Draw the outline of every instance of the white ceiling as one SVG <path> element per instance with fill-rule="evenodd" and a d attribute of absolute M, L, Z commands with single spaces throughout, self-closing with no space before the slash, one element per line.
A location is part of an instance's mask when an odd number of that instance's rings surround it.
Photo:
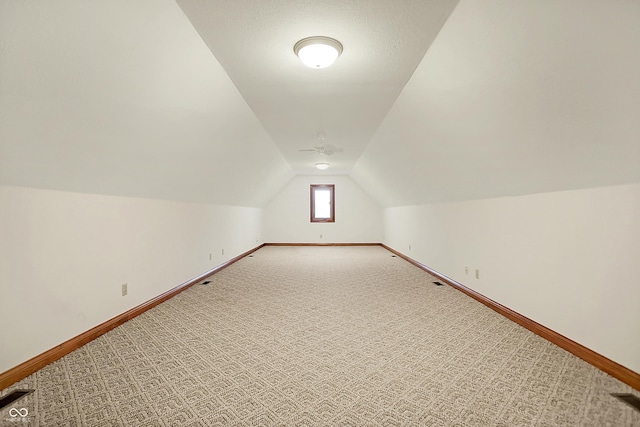
<path fill-rule="evenodd" d="M 95 0 L 0 0 L 0 184 L 247 206 L 262 206 L 295 174 L 349 174 L 383 206 L 525 194 L 640 181 L 640 1 L 585 0 L 513 0 L 461 1 L 335 0 Z M 344 44 L 344 52 L 333 67 L 321 70 L 305 69 L 292 52 L 294 42 L 311 34 L 335 37 Z M 345 148 L 329 158 L 296 150 L 318 144 L 317 132 L 325 134 L 324 143 Z M 322 158 L 333 164 L 326 172 L 315 171 L 312 164 Z"/>
<path fill-rule="evenodd" d="M 563 0 L 559 1 L 516 0 L 488 1 L 463 0 L 454 11 L 350 174 L 383 205 L 392 206 L 528 194 L 620 184 L 640 181 L 640 1 Z"/>
<path fill-rule="evenodd" d="M 288 161 L 297 173 L 315 173 L 314 163 L 319 160 L 331 162 L 331 173 L 345 174 L 350 171 L 456 4 L 458 0 L 352 0 L 347 2 L 343 0 L 242 0 L 176 0 Z M 334 37 L 344 45 L 344 51 L 332 67 L 324 69 L 310 69 L 303 65 L 293 52 L 293 46 L 298 40 L 315 35 Z M 297 151 L 319 144 L 328 144 L 343 148 L 343 152 L 328 156 Z M 324 141 L 317 140 L 318 132 L 324 135 Z"/>
<path fill-rule="evenodd" d="M 0 184 L 4 184 L 92 193 L 145 197 L 242 206 L 262 206 L 293 176 L 293 171 L 233 84 L 174 0 L 109 0 L 88 2 L 80 0 L 0 0 Z"/>

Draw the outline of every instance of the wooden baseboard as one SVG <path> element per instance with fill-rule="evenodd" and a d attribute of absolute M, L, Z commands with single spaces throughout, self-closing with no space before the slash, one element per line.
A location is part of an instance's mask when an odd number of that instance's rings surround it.
<path fill-rule="evenodd" d="M 568 351 L 592 365 L 634 388 L 640 391 L 640 374 L 639 374 L 584 346 L 536 322 L 494 301 L 475 291 L 407 256 L 381 243 L 384 248 L 453 287 L 478 301 L 507 318 L 515 322 L 541 337 Z"/>
<path fill-rule="evenodd" d="M 380 243 L 265 243 L 264 246 L 380 246 Z"/>
<path fill-rule="evenodd" d="M 212 269 L 195 278 L 176 287 L 57 346 L 19 365 L 0 374 L 0 390 L 4 389 L 107 332 L 163 302 L 233 263 L 265 246 L 381 246 L 391 252 L 487 306 L 500 314 L 575 355 L 601 370 L 640 391 L 640 374 L 633 371 L 530 319 L 498 303 L 409 257 L 383 244 L 375 243 L 330 243 L 326 244 L 304 243 L 264 243 Z"/>
<path fill-rule="evenodd" d="M 19 365 L 0 374 L 0 391 L 23 379 L 40 369 L 64 356 L 135 317 L 169 299 L 193 285 L 223 269 L 261 248 L 265 245 L 262 244 L 223 263 L 191 280 L 173 288 L 154 298 L 119 315 L 49 350 L 26 361 Z"/>

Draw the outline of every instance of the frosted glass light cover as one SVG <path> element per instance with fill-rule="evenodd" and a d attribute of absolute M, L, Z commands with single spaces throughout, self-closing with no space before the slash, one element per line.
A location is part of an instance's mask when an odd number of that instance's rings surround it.
<path fill-rule="evenodd" d="M 333 64 L 337 58 L 342 52 L 342 45 L 336 40 L 325 37 L 309 37 L 298 42 L 294 47 L 294 51 L 305 65 L 311 68 L 325 68 Z"/>
<path fill-rule="evenodd" d="M 333 64 L 338 57 L 338 53 L 336 49 L 330 46 L 319 44 L 309 45 L 304 47 L 299 51 L 298 55 L 303 63 L 310 68 L 325 68 Z"/>

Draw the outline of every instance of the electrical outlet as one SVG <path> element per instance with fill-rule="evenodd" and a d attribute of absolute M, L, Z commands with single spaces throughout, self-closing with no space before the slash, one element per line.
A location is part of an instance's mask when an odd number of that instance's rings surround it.
<path fill-rule="evenodd" d="M 209 259 L 212 260 L 212 253 L 209 254 Z"/>
<path fill-rule="evenodd" d="M 475 275 L 476 279 L 479 279 L 480 277 L 479 269 L 476 269 L 475 271 Z"/>
<path fill-rule="evenodd" d="M 465 274 L 468 275 L 469 271 L 468 266 L 465 266 L 465 267 L 464 271 L 465 269 Z"/>
<path fill-rule="evenodd" d="M 221 252 L 222 255 L 224 255 L 224 249 L 222 249 Z"/>
<path fill-rule="evenodd" d="M 412 246 L 411 245 L 410 243 L 408 246 L 409 251 L 411 251 Z"/>
<path fill-rule="evenodd" d="M 127 283 L 123 283 L 121 289 L 122 287 L 122 296 L 126 296 L 128 293 L 128 285 Z"/>
<path fill-rule="evenodd" d="M 321 234 L 319 235 L 322 240 L 323 236 L 323 235 Z"/>

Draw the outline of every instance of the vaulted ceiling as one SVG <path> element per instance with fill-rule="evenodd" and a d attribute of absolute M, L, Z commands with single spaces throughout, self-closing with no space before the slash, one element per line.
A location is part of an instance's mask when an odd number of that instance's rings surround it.
<path fill-rule="evenodd" d="M 219 0 L 215 1 L 177 0 L 179 4 L 245 99 L 296 173 L 314 173 L 314 163 L 319 160 L 331 162 L 331 173 L 345 174 L 349 173 L 456 5 L 458 0 L 407 0 L 400 2 L 392 0 L 323 1 L 257 0 Z M 305 66 L 294 54 L 293 47 L 298 40 L 315 35 L 331 36 L 344 45 L 344 52 L 332 67 L 324 69 L 312 69 Z M 345 150 L 330 156 L 298 151 L 318 145 L 331 145 Z"/>
<path fill-rule="evenodd" d="M 562 0 L 549 2 L 532 0 L 477 1 L 463 0 L 451 15 L 352 171 L 352 176 L 384 205 L 400 205 L 530 194 L 628 183 L 640 181 L 640 1 Z"/>
<path fill-rule="evenodd" d="M 383 206 L 525 194 L 640 181 L 640 1 L 563 0 L 554 1 L 396 0 L 272 0 L 108 0 L 89 2 L 78 0 L 0 0 L 0 184 L 247 206 L 262 206 L 295 174 L 349 174 Z M 345 50 L 334 66 L 323 70 L 306 69 L 293 54 L 294 42 L 311 35 L 326 35 L 342 41 Z M 298 150 L 328 143 L 344 150 L 328 156 Z M 324 173 L 312 167 L 320 159 L 333 165 Z"/>

